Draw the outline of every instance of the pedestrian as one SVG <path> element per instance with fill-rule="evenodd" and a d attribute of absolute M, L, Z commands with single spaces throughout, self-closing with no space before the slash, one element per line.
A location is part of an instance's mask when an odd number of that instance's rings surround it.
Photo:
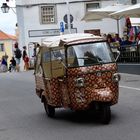
<path fill-rule="evenodd" d="M 34 73 L 32 74 L 35 74 L 35 70 L 36 62 L 36 56 L 38 51 L 37 51 L 40 46 L 40 44 L 38 43 L 36 44 L 35 42 L 33 52 L 33 56 L 32 56 L 34 59 Z"/>
<path fill-rule="evenodd" d="M 114 42 L 119 42 L 120 45 L 122 41 L 120 37 L 119 38 L 119 34 L 116 33 L 115 36 L 114 40 L 116 41 Z"/>
<path fill-rule="evenodd" d="M 26 54 L 24 58 L 25 69 L 26 71 L 29 70 L 29 58 Z"/>
<path fill-rule="evenodd" d="M 111 34 L 108 34 L 107 37 L 107 42 L 111 45 L 109 46 L 114 47 L 113 44 L 115 41 Z"/>
<path fill-rule="evenodd" d="M 138 46 L 140 46 L 140 32 L 139 32 L 136 37 L 136 41 Z"/>
<path fill-rule="evenodd" d="M 16 62 L 13 56 L 12 59 L 10 61 L 9 70 L 7 71 L 12 72 L 13 70 L 16 71 Z"/>
<path fill-rule="evenodd" d="M 2 56 L 0 67 L 0 72 L 7 72 L 7 61 L 5 57 L 6 56 Z"/>
<path fill-rule="evenodd" d="M 107 39 L 107 34 L 103 34 L 103 37 L 106 41 Z"/>
<path fill-rule="evenodd" d="M 136 37 L 136 41 L 137 45 L 138 54 L 140 57 L 140 32 L 139 32 Z"/>
<path fill-rule="evenodd" d="M 20 70 L 20 60 L 22 55 L 21 51 L 18 47 L 18 43 L 15 43 L 15 49 L 14 53 L 15 53 L 16 67 L 16 71 L 19 72 Z"/>
<path fill-rule="evenodd" d="M 121 46 L 125 46 L 132 45 L 132 41 L 130 41 L 128 36 L 124 36 L 124 40 L 121 42 Z"/>
<path fill-rule="evenodd" d="M 27 54 L 26 49 L 27 49 L 26 46 L 23 46 L 23 51 L 22 56 L 24 63 L 24 70 L 26 70 L 26 65 L 24 59 Z"/>

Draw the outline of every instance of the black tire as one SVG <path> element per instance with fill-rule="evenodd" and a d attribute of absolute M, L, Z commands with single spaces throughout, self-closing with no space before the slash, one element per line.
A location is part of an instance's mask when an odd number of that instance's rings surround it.
<path fill-rule="evenodd" d="M 46 101 L 44 101 L 44 106 L 46 113 L 48 116 L 49 117 L 53 118 L 55 115 L 55 108 L 53 106 L 49 105 L 48 105 Z"/>
<path fill-rule="evenodd" d="M 102 105 L 101 114 L 101 122 L 104 124 L 109 124 L 109 123 L 111 120 L 111 110 L 109 105 Z"/>

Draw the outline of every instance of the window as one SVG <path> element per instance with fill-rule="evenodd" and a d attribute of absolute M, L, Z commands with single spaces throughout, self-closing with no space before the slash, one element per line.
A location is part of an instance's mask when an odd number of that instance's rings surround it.
<path fill-rule="evenodd" d="M 87 65 L 95 65 L 100 64 L 111 63 L 115 61 L 113 56 L 107 43 L 105 42 L 94 42 L 96 43 L 92 42 L 94 43 L 89 43 L 73 45 L 69 47 L 68 46 L 67 53 L 67 57 L 68 67 L 79 67 Z"/>
<path fill-rule="evenodd" d="M 4 44 L 0 44 L 0 52 L 4 52 Z"/>
<path fill-rule="evenodd" d="M 51 53 L 51 59 L 54 60 L 59 60 L 59 58 L 63 60 L 65 59 L 64 50 L 64 49 L 59 50 L 61 49 L 57 50 L 53 50 Z"/>
<path fill-rule="evenodd" d="M 45 62 L 49 62 L 51 57 L 50 54 L 51 53 L 47 51 L 43 53 L 43 60 L 44 64 Z"/>
<path fill-rule="evenodd" d="M 100 8 L 100 3 L 86 3 L 86 11 L 93 10 L 91 9 L 96 9 Z"/>
<path fill-rule="evenodd" d="M 55 14 L 55 6 L 41 6 L 41 23 L 44 24 L 49 24 L 57 22 L 55 20 L 56 15 Z"/>
<path fill-rule="evenodd" d="M 46 63 L 51 61 L 49 60 L 59 60 L 59 58 L 64 59 L 65 59 L 64 53 L 64 49 L 60 49 L 62 50 L 53 50 L 50 52 L 47 51 L 43 53 L 43 62 Z"/>

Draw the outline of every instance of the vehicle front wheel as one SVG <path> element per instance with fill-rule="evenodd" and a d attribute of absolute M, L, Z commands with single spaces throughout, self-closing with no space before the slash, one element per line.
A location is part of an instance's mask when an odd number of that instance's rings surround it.
<path fill-rule="evenodd" d="M 103 105 L 101 111 L 101 122 L 104 124 L 109 124 L 109 123 L 111 120 L 111 110 L 109 105 Z"/>
<path fill-rule="evenodd" d="M 46 113 L 48 116 L 49 117 L 53 118 L 55 115 L 55 108 L 47 103 L 48 102 L 44 101 L 44 106 Z"/>

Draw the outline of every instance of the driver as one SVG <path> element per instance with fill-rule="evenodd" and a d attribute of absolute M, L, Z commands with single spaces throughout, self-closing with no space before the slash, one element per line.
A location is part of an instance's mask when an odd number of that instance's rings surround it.
<path fill-rule="evenodd" d="M 94 63 L 98 63 L 98 61 L 96 57 L 97 56 L 93 56 L 95 55 L 91 52 L 88 51 L 84 53 L 85 61 L 84 59 L 84 64 L 87 65 L 89 64 L 90 65 Z"/>

